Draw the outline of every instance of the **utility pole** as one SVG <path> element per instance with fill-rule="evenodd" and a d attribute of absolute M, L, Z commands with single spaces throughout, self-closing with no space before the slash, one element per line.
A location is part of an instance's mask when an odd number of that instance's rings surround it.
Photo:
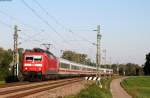
<path fill-rule="evenodd" d="M 106 65 L 106 49 L 104 49 L 103 52 L 104 53 L 103 60 L 103 64 Z"/>
<path fill-rule="evenodd" d="M 14 76 L 18 76 L 19 70 L 19 61 L 18 48 L 18 31 L 22 31 L 17 29 L 19 28 L 15 25 L 14 28 L 14 46 L 13 59 L 13 72 Z"/>
<path fill-rule="evenodd" d="M 97 31 L 97 42 L 96 46 L 97 46 L 96 59 L 96 63 L 97 73 L 97 77 L 99 74 L 98 69 L 100 68 L 101 62 L 101 52 L 100 54 L 101 50 L 100 45 L 101 38 L 100 29 L 100 25 L 98 25 L 96 30 L 93 31 Z"/>
<path fill-rule="evenodd" d="M 112 62 L 112 58 L 110 56 L 109 60 L 110 58 L 109 64 L 110 62 L 110 67 L 111 69 Z"/>
<path fill-rule="evenodd" d="M 97 28 L 97 54 L 96 58 L 97 68 L 97 72 L 100 67 L 101 61 L 101 52 L 100 54 L 101 50 L 100 45 L 101 38 L 100 29 L 100 25 L 98 25 Z"/>

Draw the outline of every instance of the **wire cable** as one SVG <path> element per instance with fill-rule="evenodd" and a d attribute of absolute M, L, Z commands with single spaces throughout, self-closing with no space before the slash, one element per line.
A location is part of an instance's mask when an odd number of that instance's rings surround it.
<path fill-rule="evenodd" d="M 12 26 L 0 20 L 0 23 L 4 25 L 9 28 L 12 28 Z"/>
<path fill-rule="evenodd" d="M 28 27 L 35 31 L 38 29 L 34 27 L 19 20 L 15 17 L 11 15 L 9 15 L 9 14 L 5 12 L 0 10 L 0 13 L 10 18 L 11 19 L 16 21 L 23 25 Z M 31 36 L 28 36 L 29 39 L 35 36 L 36 35 L 38 35 L 42 32 L 39 32 Z M 11 26 L 3 22 L 0 22 L 3 24 L 7 26 L 8 27 L 9 27 Z"/>
<path fill-rule="evenodd" d="M 55 23 L 59 25 L 67 31 L 71 33 L 75 36 L 76 36 L 81 39 L 91 44 L 94 44 L 92 43 L 94 42 L 90 41 L 82 36 L 81 36 L 78 34 L 77 34 L 70 29 L 69 29 L 58 21 L 53 15 L 49 14 L 47 10 L 44 8 L 42 6 L 37 0 L 31 0 L 34 1 L 43 11 L 44 12 L 52 19 L 56 22 Z"/>
<path fill-rule="evenodd" d="M 33 12 L 35 16 L 36 16 L 44 23 L 52 30 L 58 35 L 61 39 L 63 39 L 63 41 L 67 44 L 70 45 L 70 43 L 69 43 L 64 39 L 63 38 L 62 35 L 61 36 L 53 26 L 49 24 L 49 22 L 44 19 L 31 7 L 24 1 L 26 0 L 22 0 L 23 4 Z"/>

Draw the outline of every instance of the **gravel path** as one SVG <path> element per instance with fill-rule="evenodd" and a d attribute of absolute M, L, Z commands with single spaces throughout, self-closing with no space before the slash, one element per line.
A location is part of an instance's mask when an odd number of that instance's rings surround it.
<path fill-rule="evenodd" d="M 110 88 L 111 88 L 111 91 L 113 98 L 133 98 L 129 95 L 128 94 L 121 86 L 120 83 L 124 78 L 118 78 L 120 79 L 116 79 L 112 80 Z"/>

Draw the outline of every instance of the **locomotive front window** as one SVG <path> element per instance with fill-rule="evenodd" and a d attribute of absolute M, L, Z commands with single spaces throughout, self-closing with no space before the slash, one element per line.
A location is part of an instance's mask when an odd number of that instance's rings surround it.
<path fill-rule="evenodd" d="M 34 61 L 42 61 L 42 57 L 40 56 L 34 56 Z"/>
<path fill-rule="evenodd" d="M 33 57 L 26 57 L 26 61 L 33 61 Z"/>
<path fill-rule="evenodd" d="M 26 58 L 26 61 L 42 61 L 42 56 L 26 56 L 25 60 Z"/>

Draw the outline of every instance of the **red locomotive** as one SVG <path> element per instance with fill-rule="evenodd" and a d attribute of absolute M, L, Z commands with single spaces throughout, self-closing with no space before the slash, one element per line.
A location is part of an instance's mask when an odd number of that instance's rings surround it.
<path fill-rule="evenodd" d="M 25 77 L 26 78 L 31 79 L 38 78 L 43 79 L 47 77 L 49 75 L 56 75 L 58 72 L 58 68 L 59 68 L 58 64 L 58 60 L 57 59 L 51 52 L 42 50 L 43 49 L 36 48 L 32 50 L 28 50 L 23 53 L 22 66 L 22 70 L 23 74 Z"/>
<path fill-rule="evenodd" d="M 56 78 L 62 76 L 66 76 L 64 77 L 71 76 L 83 76 L 92 75 L 96 75 L 96 67 L 93 67 L 81 64 L 78 64 L 64 59 L 58 58 L 55 56 L 50 52 L 46 50 L 38 49 L 40 48 L 35 48 L 35 49 L 27 51 L 26 50 L 23 54 L 22 65 L 22 69 L 21 69 L 23 74 L 26 79 L 40 79 L 40 80 L 52 78 Z M 106 69 L 102 68 L 98 70 L 103 74 L 111 75 L 113 73 L 112 69 Z"/>

